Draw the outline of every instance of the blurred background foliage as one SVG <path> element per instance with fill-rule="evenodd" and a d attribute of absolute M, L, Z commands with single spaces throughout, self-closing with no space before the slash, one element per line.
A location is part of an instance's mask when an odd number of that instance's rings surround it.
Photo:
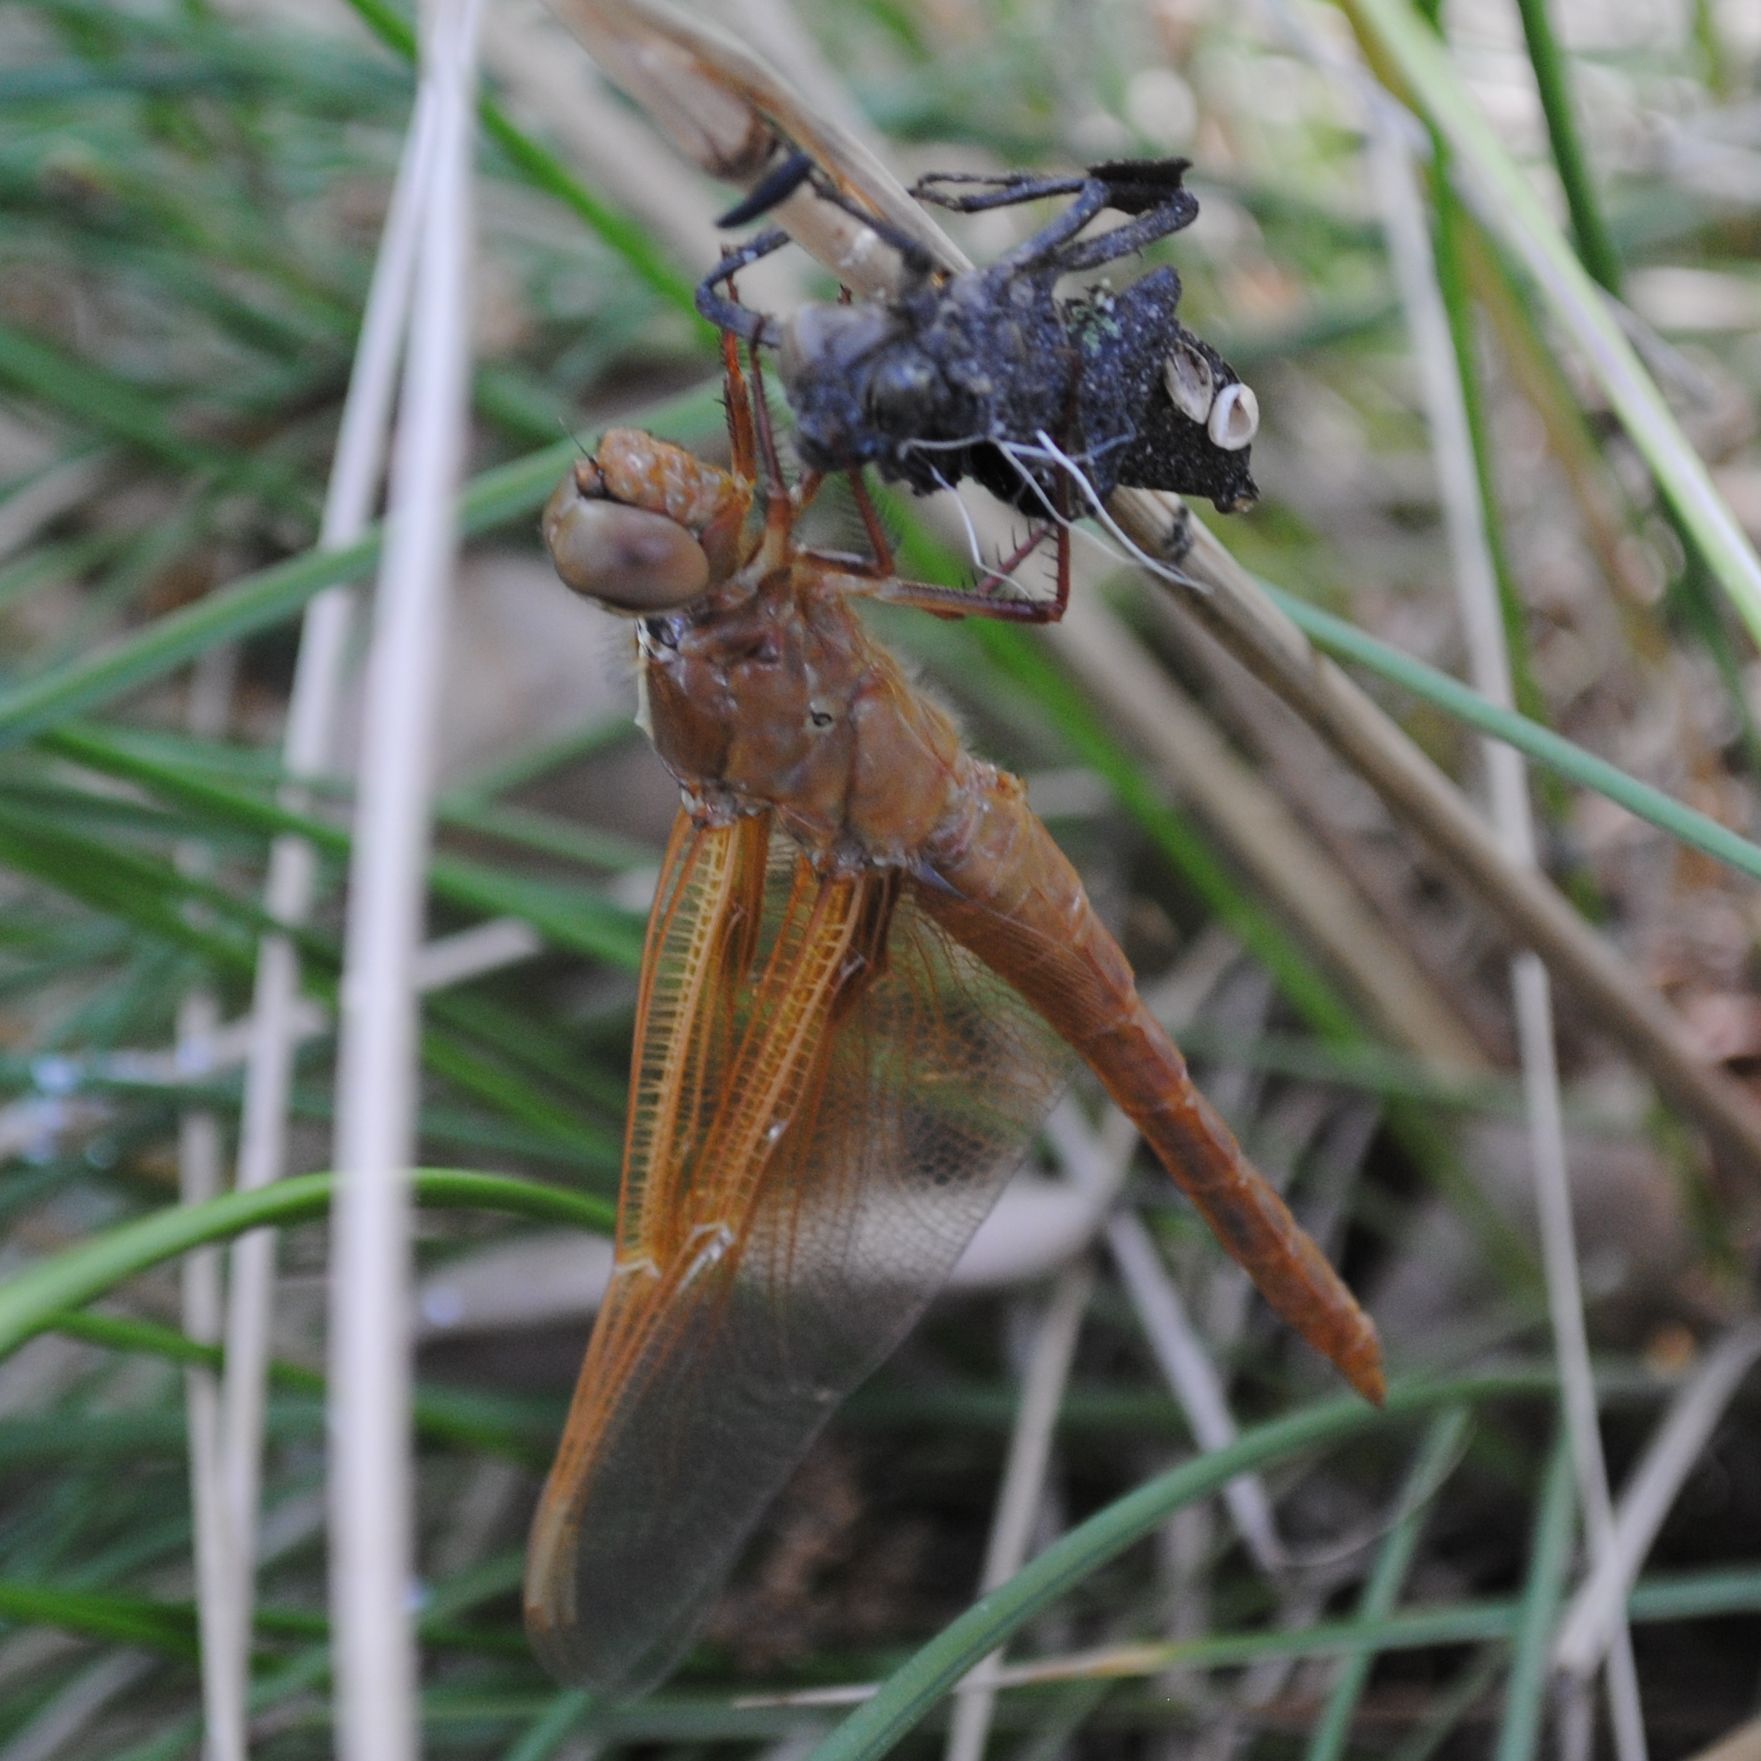
<path fill-rule="evenodd" d="M 178 1204 L 179 1129 L 198 1108 L 231 1147 L 269 840 L 303 826 L 320 850 L 321 907 L 300 942 L 311 1009 L 292 1094 L 291 1167 L 326 1168 L 349 777 L 290 819 L 278 759 L 300 605 L 371 558 L 314 549 L 339 412 L 413 89 L 409 20 L 388 0 L 317 6 L 188 0 L 18 0 L 0 20 L 0 1269 L 90 1313 L 14 1304 L 0 1388 L 0 1758 L 195 1754 L 199 1708 L 183 1373 L 204 1356 L 180 1323 L 177 1256 L 201 1237 L 115 1261 L 78 1289 L 25 1279 Z M 515 1596 L 523 1531 L 585 1332 L 583 1234 L 615 1194 L 635 957 L 673 790 L 636 732 L 620 635 L 555 587 L 534 512 L 567 460 L 613 419 L 719 446 L 716 355 L 688 303 L 727 199 L 673 159 L 540 8 L 509 1 L 489 11 L 479 177 L 471 477 L 436 779 L 423 1161 L 522 1176 L 598 1203 L 578 1219 L 493 1216 L 461 1188 L 422 1218 L 419 1502 L 426 1741 L 436 1755 L 802 1754 L 832 1715 L 740 1696 L 878 1676 L 971 1605 L 1044 1285 L 1017 1279 L 955 1294 L 838 1421 L 770 1522 L 686 1674 L 643 1707 L 582 1716 L 525 1654 Z M 1059 1654 L 1175 1635 L 1191 1650 L 1001 1696 L 989 1753 L 1044 1756 L 1537 1753 L 1551 1617 L 1581 1576 L 1557 1446 L 1504 941 L 1490 918 L 1260 684 L 1182 639 L 1122 564 L 1087 583 L 1155 684 L 1133 720 L 1045 634 L 888 621 L 984 752 L 1025 773 L 1218 1101 L 1362 1289 L 1403 1374 L 1521 1361 L 1539 1389 L 1275 1466 L 1266 1482 L 1288 1557 L 1257 1560 L 1218 1506 L 1194 1507 L 1041 1616 L 1019 1649 Z M 1424 377 L 1364 131 L 1375 87 L 1344 13 L 1294 0 L 1241 7 L 1190 0 L 731 0 L 726 12 L 825 105 L 872 132 L 899 173 L 1190 155 L 1202 218 L 1152 254 L 1181 270 L 1185 316 L 1258 390 L 1260 508 L 1214 525 L 1258 575 L 1447 674 L 1465 670 Z M 1757 834 L 1756 662 L 1719 570 L 1685 541 L 1553 309 L 1438 180 L 1424 210 L 1465 383 L 1518 703 L 1529 716 L 1748 840 Z M 1457 72 L 1605 286 L 1620 289 L 1644 358 L 1738 523 L 1760 531 L 1761 17 L 1746 0 L 1564 0 L 1553 7 L 1458 0 L 1436 19 Z M 1612 1480 L 1621 1486 L 1679 1380 L 1751 1311 L 1755 1201 L 1566 998 L 1557 1011 L 1572 1183 Z M 1552 773 L 1532 789 L 1543 865 L 1704 1055 L 1746 1081 L 1761 1062 L 1752 880 Z M 1738 1395 L 1685 1471 L 1633 1603 L 1638 1674 L 1654 1754 L 1685 1755 L 1754 1715 L 1761 1684 L 1761 1409 Z M 321 1193 L 283 1238 L 265 1486 L 252 1752 L 280 1759 L 331 1752 L 324 1669 Z M 1105 1251 L 1064 1397 L 1036 1533 L 1047 1539 L 1193 1449 L 1136 1303 Z M 1128 1188 L 1160 1264 L 1172 1268 L 1244 1425 L 1321 1388 L 1152 1172 Z M 1358 960 L 1400 969 L 1442 1024 L 1430 1039 L 1391 1032 L 1274 900 L 1322 871 L 1359 904 Z M 1270 784 L 1279 837 L 1255 859 L 1145 746 L 1141 726 L 1198 709 L 1231 777 Z M 1433 691 L 1362 675 L 1422 748 L 1478 795 L 1479 736 Z M 905 556 L 960 575 L 957 541 L 892 500 Z M 205 1069 L 178 1059 L 192 995 L 223 1023 Z M 982 259 L 1028 222 L 1008 213 L 960 229 Z"/>

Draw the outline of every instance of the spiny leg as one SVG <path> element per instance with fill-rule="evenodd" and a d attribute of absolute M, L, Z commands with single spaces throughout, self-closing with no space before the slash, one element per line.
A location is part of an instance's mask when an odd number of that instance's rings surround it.
<path fill-rule="evenodd" d="M 951 622 L 971 617 L 1022 625 L 1039 625 L 1048 622 L 1049 602 L 984 596 L 969 589 L 891 578 L 880 580 L 848 568 L 848 559 L 811 551 L 800 553 L 820 566 L 823 585 L 886 604 L 922 611 Z"/>
<path fill-rule="evenodd" d="M 1067 611 L 1071 581 L 1071 524 L 1068 511 L 1069 487 L 1067 480 L 1060 476 L 1054 493 L 1057 518 L 1055 543 L 1056 555 L 1054 596 L 1043 621 L 1048 623 L 1060 622 Z"/>
<path fill-rule="evenodd" d="M 1067 522 L 1061 520 L 1055 524 L 1035 526 L 1008 557 L 1000 560 L 968 593 L 975 600 L 974 615 L 987 616 L 1005 615 L 1013 621 L 1041 624 L 1059 621 L 1064 614 L 1068 597 Z M 1057 545 L 1059 586 L 1052 601 L 1032 600 L 1004 600 L 996 596 L 997 589 L 1009 580 L 1013 572 L 1041 546 L 1048 536 L 1054 536 Z M 994 608 L 1011 607 L 1007 613 L 999 613 Z"/>
<path fill-rule="evenodd" d="M 863 525 L 871 553 L 871 568 L 876 578 L 889 578 L 896 574 L 896 561 L 891 541 L 867 488 L 862 469 L 856 468 L 849 471 L 848 476 L 853 500 Z"/>
<path fill-rule="evenodd" d="M 721 340 L 724 368 L 724 404 L 729 434 L 732 475 L 743 482 L 755 482 L 757 459 L 752 399 L 739 363 L 738 343 L 732 331 L 723 329 Z"/>
<path fill-rule="evenodd" d="M 895 578 L 896 564 L 890 541 L 861 481 L 860 470 L 852 470 L 848 475 L 857 507 L 861 512 L 871 549 L 869 555 L 819 548 L 803 549 L 802 554 L 838 575 L 846 585 L 855 582 L 886 582 Z M 820 478 L 813 473 L 812 481 L 817 488 Z M 797 506 L 804 505 L 797 491 Z"/>
<path fill-rule="evenodd" d="M 1054 595 L 1045 620 L 1049 623 L 1060 622 L 1065 614 L 1069 600 L 1071 572 L 1072 526 L 1070 511 L 1072 485 L 1068 472 L 1060 471 L 1054 477 L 1051 494 L 1052 517 L 1056 532 L 1056 559 L 1054 581 Z M 1081 390 L 1080 376 L 1073 370 L 1065 388 L 1065 422 L 1067 430 L 1073 431 L 1077 425 Z"/>
<path fill-rule="evenodd" d="M 1042 544 L 1053 528 L 1039 525 L 973 589 L 900 579 L 889 572 L 878 576 L 867 559 L 816 549 L 803 549 L 797 554 L 817 569 L 822 587 L 925 612 L 949 620 L 978 617 L 1001 622 L 1036 625 L 1052 621 L 1062 612 L 1062 602 L 999 597 L 995 592 L 1018 566 Z"/>
<path fill-rule="evenodd" d="M 799 508 L 784 476 L 768 403 L 765 394 L 760 353 L 756 346 L 748 346 L 748 358 L 752 381 L 750 406 L 756 437 L 758 458 L 764 472 L 765 521 L 770 540 L 786 539 L 792 530 Z"/>

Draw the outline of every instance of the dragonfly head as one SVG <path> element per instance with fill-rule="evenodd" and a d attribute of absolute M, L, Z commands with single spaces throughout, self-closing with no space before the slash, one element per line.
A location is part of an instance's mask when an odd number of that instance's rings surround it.
<path fill-rule="evenodd" d="M 573 590 L 616 612 L 638 617 L 674 609 L 703 594 L 710 578 L 709 560 L 701 544 L 685 528 L 664 514 L 633 507 L 585 492 L 572 472 L 551 496 L 542 518 L 543 535 L 559 577 Z"/>
<path fill-rule="evenodd" d="M 558 574 L 567 586 L 615 612 L 639 618 L 678 609 L 726 578 L 743 562 L 754 542 L 748 519 L 753 503 L 751 488 L 680 448 L 636 430 L 609 430 L 592 458 L 578 459 L 545 506 L 540 526 Z"/>

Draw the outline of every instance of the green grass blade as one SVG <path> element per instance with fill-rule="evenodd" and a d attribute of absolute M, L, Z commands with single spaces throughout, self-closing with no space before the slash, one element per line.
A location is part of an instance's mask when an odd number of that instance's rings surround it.
<path fill-rule="evenodd" d="M 1382 1411 L 1350 1398 L 1333 1399 L 1252 1429 L 1228 1446 L 1162 1474 L 1068 1532 L 1003 1585 L 980 1600 L 888 1677 L 876 1694 L 812 1752 L 812 1761 L 870 1761 L 889 1752 L 970 1669 L 1040 1612 L 1165 1521 L 1175 1511 L 1219 1491 L 1232 1478 L 1370 1432 L 1395 1419 L 1493 1398 L 1550 1394 L 1557 1386 L 1550 1372 L 1532 1371 L 1445 1380 L 1396 1388 Z"/>
<path fill-rule="evenodd" d="M 1465 1410 L 1456 1407 L 1440 1415 L 1430 1426 L 1402 1492 L 1401 1512 L 1382 1544 L 1359 1604 L 1359 1620 L 1368 1623 L 1382 1622 L 1392 1614 L 1416 1552 L 1424 1521 L 1433 1499 L 1456 1462 L 1469 1421 Z M 1357 1708 L 1377 1654 L 1367 1648 L 1346 1661 L 1307 1748 L 1308 1761 L 1345 1761 Z"/>
<path fill-rule="evenodd" d="M 1534 1523 L 1528 1575 L 1513 1644 L 1513 1663 L 1505 1698 L 1504 1714 L 1494 1761 L 1528 1761 L 1537 1753 L 1548 1685 L 1550 1648 L 1573 1541 L 1576 1503 L 1570 1445 L 1562 1427 L 1550 1455 Z"/>
<path fill-rule="evenodd" d="M 136 1274 L 199 1247 L 232 1239 L 251 1230 L 309 1221 L 327 1214 L 337 1178 L 329 1172 L 289 1177 L 262 1189 L 229 1193 L 200 1205 L 169 1207 L 115 1227 L 14 1275 L 0 1291 L 0 1358 L 53 1324 L 58 1311 L 79 1308 Z M 410 1174 L 416 1203 L 439 1208 L 492 1211 L 604 1233 L 613 1226 L 614 1208 L 601 1199 L 529 1181 L 465 1170 L 417 1169 Z"/>
<path fill-rule="evenodd" d="M 535 1720 L 524 1734 L 506 1750 L 503 1761 L 550 1761 L 580 1721 L 589 1703 L 589 1696 L 582 1690 L 567 1690 L 558 1694 L 548 1709 Z"/>
<path fill-rule="evenodd" d="M 1483 220 L 1528 267 L 1548 305 L 1576 340 L 1660 488 L 1757 643 L 1761 645 L 1761 560 L 1681 429 L 1660 390 L 1640 362 L 1600 288 L 1564 238 L 1455 71 L 1442 47 L 1407 0 L 1338 0 L 1360 32 L 1397 71 L 1407 94 L 1450 142 Z"/>
<path fill-rule="evenodd" d="M 523 1405 L 495 1396 L 418 1384 L 413 1400 L 417 1433 L 429 1440 L 465 1449 L 480 1449 L 542 1468 L 544 1451 L 555 1431 L 554 1414 L 538 1403 Z M 197 1341 L 171 1327 L 131 1317 L 73 1311 L 54 1315 L 44 1329 L 112 1350 L 150 1355 L 186 1367 L 201 1367 L 218 1373 L 224 1369 L 224 1352 L 217 1346 Z M 317 1369 L 276 1360 L 267 1366 L 271 1386 L 309 1396 L 323 1395 L 325 1378 Z M 69 1445 L 78 1448 L 77 1435 Z"/>
<path fill-rule="evenodd" d="M 1266 583 L 1261 584 L 1279 607 L 1320 649 L 1361 665 L 1431 703 L 1470 726 L 1510 744 L 1563 777 L 1600 794 L 1681 841 L 1749 877 L 1761 880 L 1761 848 L 1721 825 L 1527 717 L 1494 704 L 1460 681 L 1363 633 L 1353 625 Z"/>
<path fill-rule="evenodd" d="M 518 128 L 491 97 L 479 100 L 479 115 L 484 129 L 531 184 L 563 202 L 621 257 L 641 279 L 677 309 L 689 315 L 702 337 L 714 335 L 710 326 L 696 314 L 694 282 L 680 273 L 663 252 L 656 249 L 641 225 L 597 198 L 557 157 Z M 406 19 L 381 0 L 347 0 L 359 17 L 388 45 L 413 64 L 417 48 L 414 30 Z"/>
<path fill-rule="evenodd" d="M 642 915 L 610 903 L 593 890 L 513 875 L 477 861 L 441 854 L 430 858 L 429 881 L 437 897 L 488 916 L 507 915 L 524 919 L 555 945 L 631 970 L 639 963 L 643 936 Z M 348 828 L 285 808 L 272 799 L 199 778 L 145 754 L 135 743 L 89 725 L 65 726 L 41 737 L 43 748 L 112 777 L 125 778 L 182 805 L 199 810 L 210 823 L 269 834 L 296 833 L 333 858 L 346 859 L 353 843 Z"/>
<path fill-rule="evenodd" d="M 311 550 L 256 572 L 184 608 L 161 617 L 136 634 L 0 691 L 0 749 L 72 715 L 113 700 L 163 677 L 216 645 L 241 640 L 288 619 L 327 586 L 360 580 L 372 570 L 380 554 L 384 529 L 376 525 L 356 543 L 330 551 Z M 476 536 L 537 511 L 580 450 L 575 440 L 564 440 L 472 478 L 461 497 L 456 518 L 464 536 Z M 696 435 L 711 431 L 721 418 L 716 389 L 705 386 L 655 405 L 631 419 Z"/>
<path fill-rule="evenodd" d="M 0 1580 L 0 1621 L 22 1626 L 51 1627 L 86 1638 L 143 1647 L 183 1660 L 193 1660 L 198 1653 L 192 1614 L 150 1600 L 77 1589 Z"/>
<path fill-rule="evenodd" d="M 1554 34 L 1546 0 L 1518 0 L 1518 7 L 1556 168 L 1566 199 L 1580 256 L 1590 274 L 1613 295 L 1620 292 L 1621 264 L 1599 202 L 1573 113 L 1566 63 Z"/>

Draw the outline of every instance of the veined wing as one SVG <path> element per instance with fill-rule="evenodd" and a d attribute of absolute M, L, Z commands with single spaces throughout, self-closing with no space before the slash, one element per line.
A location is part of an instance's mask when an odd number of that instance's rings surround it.
<path fill-rule="evenodd" d="M 703 828 L 681 815 L 668 855 L 645 956 L 615 1273 L 587 1354 L 562 1443 L 535 1520 L 527 1573 L 527 1620 L 536 1650 L 555 1675 L 611 1693 L 639 1692 L 677 1660 L 749 1532 L 838 1404 L 896 1345 L 936 1291 L 1024 1153 L 1069 1070 L 1069 1051 L 1011 989 L 928 920 L 896 870 L 826 879 L 760 818 Z"/>

